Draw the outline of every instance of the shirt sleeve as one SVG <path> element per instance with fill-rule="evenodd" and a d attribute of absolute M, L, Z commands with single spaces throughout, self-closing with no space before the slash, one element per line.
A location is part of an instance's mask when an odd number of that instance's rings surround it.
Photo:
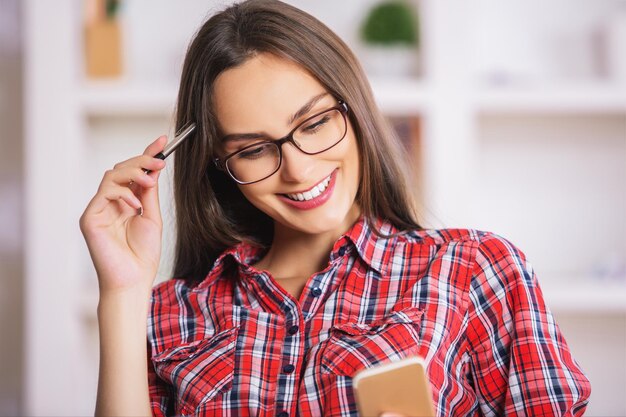
<path fill-rule="evenodd" d="M 150 303 L 150 307 L 147 324 L 147 362 L 149 394 L 151 408 L 153 416 L 158 417 L 163 417 L 175 415 L 175 391 L 173 387 L 161 378 L 156 372 L 152 358 L 155 352 L 163 341 L 157 336 L 164 334 L 162 314 L 168 304 L 169 298 L 176 293 L 172 290 L 175 285 L 174 280 L 169 280 L 159 284 L 153 288 Z"/>
<path fill-rule="evenodd" d="M 489 234 L 482 238 L 477 250 L 472 283 L 469 294 L 468 340 L 470 345 L 472 362 L 471 373 L 482 413 L 486 416 L 582 416 L 587 405 L 591 389 L 589 381 L 570 353 L 568 346 L 544 300 L 533 270 L 522 252 L 505 239 L 493 234 Z"/>
<path fill-rule="evenodd" d="M 151 358 L 151 349 L 148 345 L 148 379 L 150 403 L 152 411 L 152 415 L 155 417 L 165 417 L 173 415 L 173 407 L 174 401 L 172 398 L 172 393 L 169 387 L 156 373 Z"/>

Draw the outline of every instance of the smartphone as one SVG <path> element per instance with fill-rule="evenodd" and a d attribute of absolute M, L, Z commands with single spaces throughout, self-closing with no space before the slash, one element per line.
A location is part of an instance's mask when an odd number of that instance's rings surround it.
<path fill-rule="evenodd" d="M 359 411 L 361 417 L 377 417 L 384 412 L 394 412 L 409 417 L 428 417 L 435 416 L 432 398 L 432 391 L 425 371 L 426 367 L 422 358 L 415 356 L 396 361 L 374 366 L 358 372 L 352 380 Z"/>

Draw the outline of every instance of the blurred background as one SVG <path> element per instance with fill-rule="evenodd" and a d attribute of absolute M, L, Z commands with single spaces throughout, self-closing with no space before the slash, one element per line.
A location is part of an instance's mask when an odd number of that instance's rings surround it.
<path fill-rule="evenodd" d="M 534 267 L 548 304 L 578 361 L 591 379 L 593 390 L 587 416 L 626 416 L 626 0 L 468 0 L 413 0 L 381 13 L 380 0 L 289 0 L 324 21 L 352 47 L 368 72 L 379 106 L 396 129 L 410 153 L 423 226 L 476 228 L 496 232 L 520 247 Z M 172 133 L 173 108 L 182 61 L 189 39 L 207 17 L 230 1 L 107 0 L 0 0 L 0 416 L 80 416 L 93 414 L 98 371 L 97 286 L 95 273 L 78 227 L 78 220 L 106 169 L 141 152 L 147 144 L 162 133 Z M 161 180 L 165 225 L 163 258 L 158 280 L 169 278 L 173 239 L 170 165 Z M 388 25 L 403 30 L 386 31 Z"/>

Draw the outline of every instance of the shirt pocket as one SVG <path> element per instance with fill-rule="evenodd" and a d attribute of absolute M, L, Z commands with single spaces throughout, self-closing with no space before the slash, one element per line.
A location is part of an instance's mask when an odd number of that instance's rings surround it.
<path fill-rule="evenodd" d="M 235 351 L 237 336 L 239 328 L 235 327 L 218 333 L 210 338 L 179 345 L 156 354 L 152 358 L 157 375 L 175 388 L 177 397 L 176 408 L 176 415 L 192 414 L 199 406 L 212 400 L 219 394 L 231 389 L 234 373 Z"/>
<path fill-rule="evenodd" d="M 418 354 L 420 337 L 419 336 L 423 314 L 423 310 L 416 307 L 410 307 L 403 310 L 392 312 L 383 318 L 368 324 L 356 323 L 348 323 L 337 325 L 331 328 L 330 338 L 326 341 L 326 345 L 321 351 L 321 372 L 351 377 L 359 370 L 370 367 L 378 363 L 389 362 Z"/>

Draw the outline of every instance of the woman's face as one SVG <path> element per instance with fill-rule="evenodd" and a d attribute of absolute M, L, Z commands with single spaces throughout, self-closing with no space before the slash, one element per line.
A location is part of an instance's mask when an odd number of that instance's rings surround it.
<path fill-rule="evenodd" d="M 278 224 L 292 230 L 311 234 L 330 233 L 339 235 L 347 230 L 359 216 L 360 210 L 355 202 L 359 181 L 359 155 L 355 136 L 348 120 L 346 136 L 339 143 L 327 151 L 314 155 L 306 155 L 289 142 L 282 145 L 282 164 L 276 173 L 260 182 L 238 186 L 243 194 L 252 204 L 275 220 Z M 223 141 L 221 156 L 234 152 L 250 144 L 264 140 L 281 138 L 307 118 L 337 105 L 337 100 L 316 80 L 303 69 L 290 61 L 267 54 L 258 54 L 240 66 L 223 72 L 216 80 L 214 88 L 214 103 L 221 133 L 231 139 Z"/>

